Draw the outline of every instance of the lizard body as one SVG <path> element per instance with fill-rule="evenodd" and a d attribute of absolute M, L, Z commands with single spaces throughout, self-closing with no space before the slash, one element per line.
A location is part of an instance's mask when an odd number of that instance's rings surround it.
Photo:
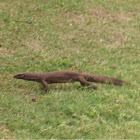
<path fill-rule="evenodd" d="M 43 84 L 46 90 L 46 91 L 50 91 L 49 90 L 48 84 L 59 83 L 65 83 L 76 82 L 80 82 L 82 86 L 88 86 L 94 88 L 92 89 L 97 89 L 97 86 L 90 82 L 104 83 L 118 85 L 122 85 L 127 82 L 125 82 L 121 80 L 111 77 L 104 76 L 93 74 L 88 74 L 80 72 L 68 71 L 51 71 L 51 72 L 32 74 L 34 73 L 21 73 L 14 76 L 14 78 L 19 79 L 21 79 L 31 81 L 35 81 Z"/>

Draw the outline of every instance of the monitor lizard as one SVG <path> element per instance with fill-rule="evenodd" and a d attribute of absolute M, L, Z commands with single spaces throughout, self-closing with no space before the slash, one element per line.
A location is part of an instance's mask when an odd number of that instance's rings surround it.
<path fill-rule="evenodd" d="M 35 73 L 37 74 L 31 73 L 20 73 L 16 75 L 13 76 L 14 78 L 19 79 L 27 80 L 31 81 L 35 81 L 43 84 L 46 90 L 46 91 L 50 91 L 49 90 L 48 84 L 58 83 L 62 83 L 79 82 L 83 86 L 87 86 L 93 88 L 93 89 L 97 89 L 97 86 L 90 82 L 102 83 L 118 85 L 120 86 L 128 82 L 122 81 L 122 80 L 111 77 L 104 76 L 93 74 L 88 74 L 80 72 L 68 71 L 50 71 L 52 72 L 40 73 Z"/>

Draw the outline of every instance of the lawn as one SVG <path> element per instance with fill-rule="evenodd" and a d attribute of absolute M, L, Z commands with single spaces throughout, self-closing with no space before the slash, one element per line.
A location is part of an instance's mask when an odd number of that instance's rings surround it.
<path fill-rule="evenodd" d="M 139 139 L 140 137 L 140 85 L 140 0 L 70 0 L 0 0 L 0 89 L 0 139 L 90 139 Z M 133 85 L 118 86 L 102 84 L 95 84 L 100 88 L 96 91 L 90 88 L 85 87 L 81 87 L 79 83 L 59 84 L 49 85 L 51 91 L 47 94 L 42 85 L 34 82 L 30 82 L 21 80 L 13 79 L 13 75 L 22 72 L 28 72 L 37 73 L 51 71 L 56 70 L 66 70 L 81 71 L 87 73 L 99 74 L 118 78 L 129 82 Z M 32 102 L 33 97 L 37 97 L 37 102 Z"/>

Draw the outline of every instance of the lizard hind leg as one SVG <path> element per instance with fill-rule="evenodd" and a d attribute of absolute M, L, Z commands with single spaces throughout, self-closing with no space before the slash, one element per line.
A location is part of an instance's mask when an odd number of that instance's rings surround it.
<path fill-rule="evenodd" d="M 82 86 L 86 86 L 91 87 L 96 90 L 97 88 L 97 86 L 92 83 L 87 81 L 84 77 L 80 76 L 81 77 L 77 77 L 79 78 L 77 79 L 80 83 Z"/>

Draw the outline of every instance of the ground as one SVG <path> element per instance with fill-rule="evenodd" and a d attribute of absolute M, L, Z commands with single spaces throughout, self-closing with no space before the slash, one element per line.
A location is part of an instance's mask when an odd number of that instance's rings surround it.
<path fill-rule="evenodd" d="M 104 1 L 100 0 L 53 0 L 49 1 L 45 0 L 0 0 L 0 88 L 0 138 L 9 139 L 41 139 L 45 138 L 72 139 L 140 139 L 140 121 L 139 117 L 140 111 L 139 98 L 140 88 L 140 28 L 140 0 L 119 0 L 115 1 L 111 0 Z M 34 73 L 52 71 L 54 70 L 71 70 L 104 75 L 118 78 L 130 82 L 131 86 L 125 85 L 121 87 L 111 85 L 95 84 L 100 88 L 96 91 L 86 87 L 81 87 L 79 83 L 51 85 L 50 92 L 46 94 L 42 85 L 37 83 L 13 79 L 13 75 L 22 72 L 30 72 Z M 32 102 L 32 98 L 37 98 L 36 102 Z"/>

